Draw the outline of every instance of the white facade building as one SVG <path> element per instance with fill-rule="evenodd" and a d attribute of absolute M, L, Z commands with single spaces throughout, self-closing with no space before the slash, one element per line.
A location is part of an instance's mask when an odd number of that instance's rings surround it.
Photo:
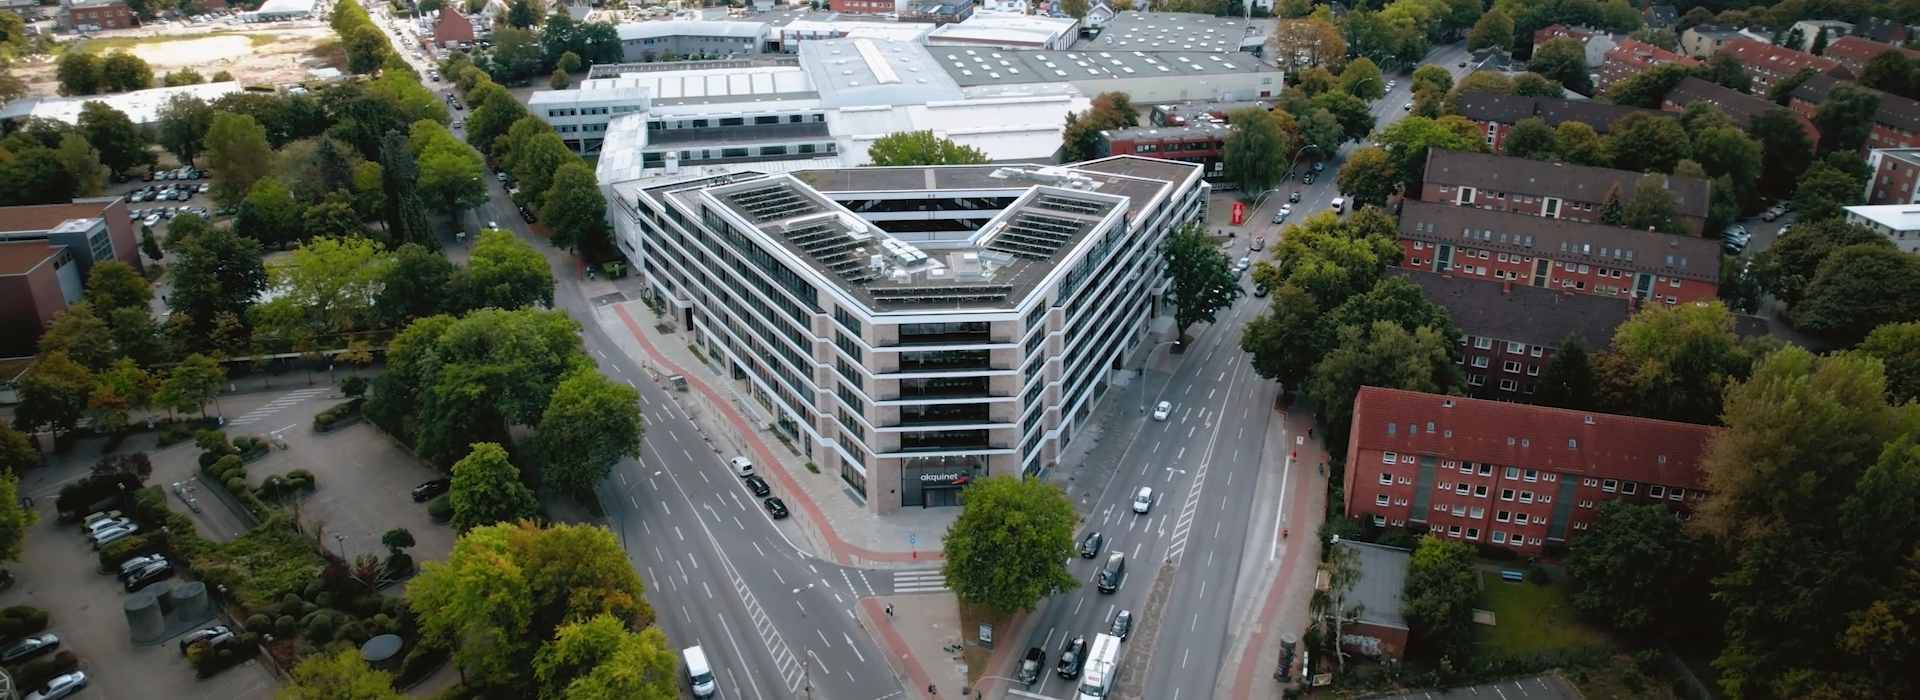
<path fill-rule="evenodd" d="M 1080 22 L 1070 17 L 1057 18 L 1038 15 L 1011 14 L 977 11 L 963 22 L 939 26 L 926 36 L 926 43 L 933 47 L 958 46 L 973 46 L 1006 49 L 1066 50 L 1078 37 Z"/>
<path fill-rule="evenodd" d="M 888 41 L 925 44 L 926 36 L 936 28 L 935 24 L 915 22 L 848 21 L 797 20 L 777 28 L 777 44 L 781 52 L 791 54 L 799 52 L 799 48 L 803 42 L 816 40 L 846 38 L 865 38 L 884 42 Z"/>
<path fill-rule="evenodd" d="M 1883 205 L 1849 206 L 1844 208 L 1847 213 L 1846 217 L 1849 222 L 1865 226 L 1884 235 L 1902 251 L 1909 253 L 1920 253 L 1920 204 L 1891 204 Z"/>
<path fill-rule="evenodd" d="M 631 62 L 650 60 L 669 54 L 680 56 L 707 54 L 722 56 L 761 53 L 767 49 L 772 35 L 771 25 L 764 22 L 674 19 L 670 20 L 625 23 L 616 26 L 623 50 L 624 60 Z"/>
<path fill-rule="evenodd" d="M 738 402 L 758 421 L 792 438 L 796 450 L 842 478 L 870 512 L 956 504 L 966 481 L 991 474 L 1040 473 L 1088 421 L 1123 355 L 1155 340 L 1150 331 L 1165 284 L 1157 246 L 1169 230 L 1204 218 L 1208 189 L 1196 164 L 1124 156 L 1063 167 L 953 166 L 756 171 L 610 183 L 610 210 L 618 242 L 676 324 L 750 400 Z"/>

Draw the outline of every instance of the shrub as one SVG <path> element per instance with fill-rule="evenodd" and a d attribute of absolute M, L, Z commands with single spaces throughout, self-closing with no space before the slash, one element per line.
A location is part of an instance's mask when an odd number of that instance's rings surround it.
<path fill-rule="evenodd" d="M 320 613 L 313 616 L 304 629 L 303 636 L 308 640 L 316 644 L 324 644 L 332 639 L 335 631 L 334 621 L 331 614 Z"/>
<path fill-rule="evenodd" d="M 244 629 L 255 632 L 267 631 L 271 629 L 271 618 L 267 615 L 263 613 L 257 613 L 248 617 L 244 624 Z"/>
<path fill-rule="evenodd" d="M 290 496 L 302 493 L 309 493 L 316 490 L 311 479 L 296 477 L 286 479 L 284 483 L 285 495 Z"/>
<path fill-rule="evenodd" d="M 37 688 L 53 678 L 77 667 L 79 658 L 70 651 L 61 651 L 53 656 L 34 660 L 27 663 L 20 667 L 14 678 L 17 688 Z"/>
<path fill-rule="evenodd" d="M 1548 584 L 1550 580 L 1549 574 L 1546 568 L 1537 562 L 1532 562 L 1529 566 L 1526 573 L 1526 577 L 1528 581 L 1534 584 L 1543 586 Z"/>
<path fill-rule="evenodd" d="M 342 394 L 346 396 L 356 397 L 352 403 L 358 403 L 361 399 L 357 398 L 364 394 L 369 384 L 368 380 L 358 375 L 353 375 L 341 381 L 339 387 Z"/>
<path fill-rule="evenodd" d="M 246 483 L 243 478 L 235 477 L 226 480 L 224 484 L 227 490 L 235 495 L 239 495 L 245 493 L 247 489 Z"/>
<path fill-rule="evenodd" d="M 331 592 L 320 592 L 316 597 L 315 604 L 322 608 L 334 608 L 334 594 Z"/>
<path fill-rule="evenodd" d="M 303 480 L 309 484 L 316 484 L 317 482 L 313 473 L 306 469 L 300 468 L 289 471 L 285 476 L 290 480 L 298 479 Z"/>
<path fill-rule="evenodd" d="M 0 611 L 0 642 L 8 643 L 46 629 L 49 619 L 47 613 L 36 608 L 22 605 L 9 607 Z"/>
<path fill-rule="evenodd" d="M 453 509 L 448 496 L 444 494 L 429 501 L 428 506 L 428 513 L 435 521 L 445 521 L 450 520 L 453 514 Z"/>
<path fill-rule="evenodd" d="M 267 447 L 267 443 L 261 437 L 248 435 L 237 437 L 232 440 L 234 448 L 241 454 L 249 454 Z"/>
<path fill-rule="evenodd" d="M 448 650 L 420 644 L 409 651 L 403 660 L 396 678 L 396 685 L 401 685 L 424 678 L 440 666 L 448 658 Z"/>
<path fill-rule="evenodd" d="M 290 638 L 296 635 L 299 629 L 298 623 L 295 617 L 290 614 L 283 614 L 275 619 L 273 626 L 273 632 L 276 637 L 285 638 Z"/>
<path fill-rule="evenodd" d="M 369 632 L 374 635 L 395 633 L 398 629 L 398 623 L 389 616 L 383 613 L 372 615 L 372 617 L 367 621 L 367 627 Z"/>
<path fill-rule="evenodd" d="M 371 637 L 364 622 L 353 620 L 340 625 L 335 634 L 338 639 L 348 641 L 356 645 L 362 644 Z"/>
<path fill-rule="evenodd" d="M 138 475 L 124 472 L 116 472 L 105 474 L 94 474 L 69 483 L 62 487 L 56 501 L 57 512 L 78 517 L 93 512 L 94 506 L 111 501 L 124 506 L 119 500 L 125 493 L 132 493 L 142 488 L 145 484 Z"/>
<path fill-rule="evenodd" d="M 98 559 L 102 569 L 113 570 L 127 560 L 135 556 L 154 552 L 159 549 L 159 535 L 154 533 L 131 536 L 108 544 L 99 551 Z"/>
<path fill-rule="evenodd" d="M 295 657 L 306 657 L 318 653 L 320 649 L 311 643 L 304 640 L 301 640 L 294 645 L 293 652 Z"/>
<path fill-rule="evenodd" d="M 404 552 L 395 551 L 388 557 L 385 567 L 386 573 L 389 578 L 396 578 L 406 575 L 412 570 L 413 564 L 410 555 Z"/>

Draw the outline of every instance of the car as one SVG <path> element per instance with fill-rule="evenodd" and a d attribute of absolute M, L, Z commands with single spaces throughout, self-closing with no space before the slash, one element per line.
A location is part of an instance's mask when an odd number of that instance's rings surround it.
<path fill-rule="evenodd" d="M 1282 210 L 1275 212 L 1271 218 L 1270 223 L 1274 225 L 1283 224 L 1287 215 L 1287 212 L 1284 207 Z"/>
<path fill-rule="evenodd" d="M 424 502 L 442 494 L 447 493 L 450 488 L 451 480 L 447 478 L 440 478 L 423 483 L 415 487 L 411 492 L 412 498 L 415 502 Z"/>
<path fill-rule="evenodd" d="M 1397 81 L 1393 80 L 1389 80 L 1386 84 L 1386 89 L 1390 90 L 1396 87 Z"/>
<path fill-rule="evenodd" d="M 155 176 L 153 172 L 149 171 L 142 176 L 144 181 L 150 182 L 154 180 Z"/>
<path fill-rule="evenodd" d="M 505 184 L 508 178 L 507 174 L 504 172 L 496 172 L 496 178 L 500 183 Z"/>
<path fill-rule="evenodd" d="M 1403 111 L 1406 111 L 1410 112 L 1414 106 L 1414 102 L 1408 100 L 1403 106 Z"/>
<path fill-rule="evenodd" d="M 1257 283 L 1253 293 L 1256 298 L 1264 298 L 1271 292 L 1265 283 Z"/>
<path fill-rule="evenodd" d="M 1131 630 L 1133 619 L 1130 611 L 1126 610 L 1121 610 L 1116 615 L 1111 624 L 1109 635 L 1117 637 L 1123 641 L 1127 640 Z"/>
<path fill-rule="evenodd" d="M 209 646 L 215 646 L 220 642 L 233 636 L 229 626 L 221 625 L 195 631 L 181 638 L 178 644 L 179 651 L 184 655 L 192 645 L 201 641 L 207 641 Z"/>
<path fill-rule="evenodd" d="M 464 105 L 456 100 L 453 104 L 454 108 L 459 111 L 464 111 Z"/>
<path fill-rule="evenodd" d="M 1148 513 L 1153 502 L 1153 489 L 1150 487 L 1141 487 L 1136 493 L 1131 506 L 1135 513 L 1144 514 Z"/>
<path fill-rule="evenodd" d="M 1249 248 L 1253 251 L 1259 251 L 1263 249 L 1265 244 L 1264 236 L 1255 236 L 1251 242 Z"/>
<path fill-rule="evenodd" d="M 747 476 L 744 481 L 746 485 L 756 497 L 764 497 L 770 495 L 770 488 L 766 482 L 761 478 L 757 476 Z"/>
<path fill-rule="evenodd" d="M 1298 203 L 1301 199 L 1301 195 L 1300 191 L 1291 191 L 1288 201 L 1291 203 Z"/>
<path fill-rule="evenodd" d="M 1468 65 L 1466 61 L 1462 61 L 1457 64 L 1457 67 L 1464 68 Z"/>
<path fill-rule="evenodd" d="M 1302 184 L 1307 185 L 1312 185 L 1315 179 L 1313 174 L 1309 173 L 1302 176 Z"/>
<path fill-rule="evenodd" d="M 118 519 L 123 517 L 123 513 L 118 510 L 109 510 L 90 514 L 83 520 L 83 525 L 90 528 L 94 523 L 104 520 L 109 520 Z"/>
<path fill-rule="evenodd" d="M 1160 401 L 1155 406 L 1153 413 L 1154 420 L 1159 421 L 1166 421 L 1170 415 L 1173 407 L 1169 401 Z"/>
<path fill-rule="evenodd" d="M 730 467 L 738 477 L 747 477 L 755 475 L 751 461 L 742 456 L 736 456 L 729 460 Z"/>
<path fill-rule="evenodd" d="M 501 228 L 497 222 L 489 220 L 487 224 L 487 229 L 499 229 Z"/>
<path fill-rule="evenodd" d="M 1312 168 L 1313 172 L 1323 172 L 1325 168 L 1325 161 L 1314 161 Z"/>
<path fill-rule="evenodd" d="M 1060 659 L 1056 669 L 1060 677 L 1069 679 L 1077 677 L 1080 673 L 1086 646 L 1085 637 L 1074 637 L 1063 646 Z"/>
<path fill-rule="evenodd" d="M 155 563 L 167 561 L 159 554 L 135 556 L 121 563 L 117 577 L 124 579 Z"/>
<path fill-rule="evenodd" d="M 51 651 L 59 646 L 60 640 L 56 635 L 46 634 L 26 638 L 0 652 L 0 662 L 10 665 L 26 661 Z"/>
<path fill-rule="evenodd" d="M 1763 213 L 1761 218 L 1765 221 L 1770 222 L 1774 221 L 1782 216 L 1784 212 L 1780 211 L 1777 207 L 1768 210 Z"/>
<path fill-rule="evenodd" d="M 27 700 L 56 700 L 67 697 L 85 685 L 87 681 L 84 672 L 77 671 L 54 677 L 44 686 L 26 696 Z"/>
<path fill-rule="evenodd" d="M 523 218 L 528 223 L 536 223 L 538 218 L 530 207 L 519 207 L 519 212 Z"/>
<path fill-rule="evenodd" d="M 1036 647 L 1032 647 L 1027 651 L 1016 675 L 1016 680 L 1029 686 L 1038 679 L 1046 662 L 1046 655 L 1043 649 Z"/>
<path fill-rule="evenodd" d="M 768 497 L 763 500 L 763 504 L 771 517 L 776 520 L 787 518 L 790 513 L 787 507 L 781 499 L 776 497 Z"/>
<path fill-rule="evenodd" d="M 1250 266 L 1250 257 L 1241 257 L 1235 264 L 1233 271 L 1235 274 L 1244 273 Z"/>
<path fill-rule="evenodd" d="M 175 574 L 174 569 L 170 562 L 162 561 L 150 565 L 127 577 L 123 586 L 128 593 L 136 592 L 156 582 L 170 578 Z"/>
<path fill-rule="evenodd" d="M 1079 550 L 1080 556 L 1084 558 L 1094 558 L 1101 550 L 1104 540 L 1104 536 L 1098 532 L 1089 532 L 1084 538 Z"/>
<path fill-rule="evenodd" d="M 1291 204 L 1284 204 L 1276 214 L 1276 219 L 1275 223 L 1279 223 L 1289 216 L 1290 216 L 1292 209 Z"/>
<path fill-rule="evenodd" d="M 463 127 L 463 120 L 455 120 L 452 124 L 452 128 L 459 129 Z"/>
<path fill-rule="evenodd" d="M 210 183 L 200 184 L 197 191 L 202 194 L 210 193 L 211 185 Z"/>
<path fill-rule="evenodd" d="M 112 519 L 95 521 L 87 526 L 90 534 L 96 534 L 106 530 L 133 525 L 133 521 L 129 518 L 121 517 Z"/>
<path fill-rule="evenodd" d="M 139 531 L 139 526 L 134 523 L 127 523 L 122 525 L 97 532 L 89 536 L 89 540 L 93 549 L 97 550 L 106 545 L 133 535 Z"/>

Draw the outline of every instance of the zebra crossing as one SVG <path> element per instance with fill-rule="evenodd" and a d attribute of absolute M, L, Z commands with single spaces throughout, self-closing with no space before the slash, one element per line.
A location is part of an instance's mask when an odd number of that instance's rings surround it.
<path fill-rule="evenodd" d="M 894 594 L 932 593 L 948 590 L 943 574 L 938 570 L 924 570 L 920 571 L 896 571 L 892 573 Z"/>
<path fill-rule="evenodd" d="M 292 406 L 310 398 L 334 391 L 332 387 L 317 387 L 290 392 L 256 409 L 228 421 L 228 425 L 235 427 L 245 426 L 263 419 L 279 411 Z"/>
<path fill-rule="evenodd" d="M 805 670 L 801 662 L 793 653 L 747 586 L 747 582 L 723 555 L 722 563 L 731 584 L 748 611 L 755 633 L 759 636 L 771 655 L 789 692 L 797 692 L 805 677 Z"/>

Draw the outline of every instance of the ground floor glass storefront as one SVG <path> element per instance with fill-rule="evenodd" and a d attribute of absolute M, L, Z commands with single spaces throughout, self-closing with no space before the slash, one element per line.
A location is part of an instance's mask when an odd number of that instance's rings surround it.
<path fill-rule="evenodd" d="M 901 507 L 960 506 L 959 492 L 971 480 L 986 475 L 987 459 L 985 455 L 965 455 L 963 456 L 917 457 L 903 459 L 901 469 Z"/>

